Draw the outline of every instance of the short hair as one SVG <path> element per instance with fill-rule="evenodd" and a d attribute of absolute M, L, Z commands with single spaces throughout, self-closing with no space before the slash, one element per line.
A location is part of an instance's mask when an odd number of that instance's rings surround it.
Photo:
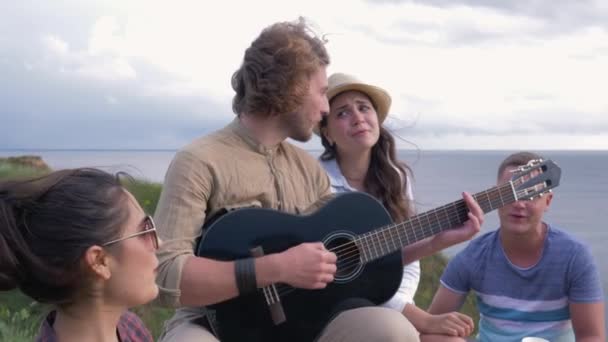
<path fill-rule="evenodd" d="M 497 178 L 500 178 L 505 169 L 509 167 L 516 167 L 527 164 L 529 161 L 537 159 L 545 159 L 541 155 L 531 152 L 523 151 L 519 151 L 521 152 L 514 153 L 505 158 L 500 165 L 498 169 Z"/>
<path fill-rule="evenodd" d="M 279 22 L 265 28 L 246 51 L 240 68 L 233 74 L 231 84 L 236 93 L 233 99 L 232 107 L 235 114 L 239 115 L 244 112 L 266 116 L 292 112 L 300 106 L 308 91 L 308 81 L 311 75 L 321 67 L 329 64 L 329 57 L 324 45 L 325 41 L 314 34 L 303 18 L 293 22 Z"/>

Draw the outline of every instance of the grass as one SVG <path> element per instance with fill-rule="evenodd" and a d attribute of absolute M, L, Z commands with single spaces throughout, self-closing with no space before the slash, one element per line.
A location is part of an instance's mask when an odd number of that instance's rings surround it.
<path fill-rule="evenodd" d="M 0 179 L 8 179 L 8 178 L 12 179 L 27 178 L 38 176 L 44 174 L 46 171 L 41 170 L 30 167 L 18 165 L 6 162 L 0 162 Z"/>
<path fill-rule="evenodd" d="M 17 290 L 6 292 L 0 292 L 0 341 L 32 341 L 38 329 L 40 321 L 48 311 L 47 307 L 32 300 L 27 297 Z"/>
<path fill-rule="evenodd" d="M 35 302 L 16 290 L 7 292 L 0 292 L 0 341 L 18 342 L 23 341 L 33 341 L 41 321 L 48 311 L 49 307 Z M 439 279 L 447 263 L 447 259 L 440 254 L 421 259 L 421 279 L 415 299 L 417 305 L 425 310 L 430 303 L 439 283 Z M 160 184 L 136 180 L 125 184 L 147 213 L 153 214 L 156 208 L 159 196 L 162 188 Z M 164 321 L 170 318 L 174 310 L 148 304 L 133 309 L 142 319 L 156 340 L 162 331 Z M 47 171 L 0 162 L 0 180 L 30 177 L 42 175 Z M 468 296 L 461 312 L 473 317 L 477 325 L 479 317 L 473 296 Z"/>
<path fill-rule="evenodd" d="M 155 211 L 162 188 L 161 184 L 148 182 L 144 181 L 136 180 L 133 182 L 125 182 L 125 186 L 138 201 L 143 210 L 148 214 L 153 215 Z"/>

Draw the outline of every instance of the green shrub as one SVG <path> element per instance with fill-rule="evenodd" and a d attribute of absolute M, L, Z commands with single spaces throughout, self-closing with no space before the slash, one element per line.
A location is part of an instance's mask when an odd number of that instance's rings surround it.
<path fill-rule="evenodd" d="M 0 179 L 14 179 L 27 178 L 44 175 L 49 171 L 37 169 L 32 167 L 17 165 L 7 162 L 0 161 Z"/>
<path fill-rule="evenodd" d="M 135 180 L 134 182 L 126 182 L 125 186 L 133 195 L 138 201 L 143 210 L 148 214 L 153 215 L 156 209 L 157 204 L 159 199 L 162 188 L 161 184 L 148 182 L 139 180 Z"/>
<path fill-rule="evenodd" d="M 6 292 L 0 292 L 0 341 L 31 341 L 37 332 L 41 321 L 48 311 L 48 307 L 32 300 L 17 290 Z"/>

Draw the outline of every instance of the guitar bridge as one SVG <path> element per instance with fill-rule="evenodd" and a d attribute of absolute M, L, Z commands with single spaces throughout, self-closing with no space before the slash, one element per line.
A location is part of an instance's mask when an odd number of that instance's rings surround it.
<path fill-rule="evenodd" d="M 272 284 L 262 288 L 265 298 L 267 304 L 269 308 L 272 320 L 275 325 L 278 325 L 286 321 L 286 317 L 281 303 L 280 296 L 276 288 L 276 284 Z M 250 250 L 252 257 L 260 257 L 264 255 L 263 247 L 259 246 Z"/>

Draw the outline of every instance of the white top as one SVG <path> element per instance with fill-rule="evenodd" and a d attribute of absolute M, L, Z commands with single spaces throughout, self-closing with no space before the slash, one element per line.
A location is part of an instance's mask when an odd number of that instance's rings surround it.
<path fill-rule="evenodd" d="M 381 305 L 402 312 L 407 304 L 414 304 L 414 296 L 417 290 L 420 278 L 420 262 L 416 261 L 404 266 L 402 281 L 398 290 L 391 299 Z M 336 159 L 326 161 L 320 160 L 321 164 L 329 176 L 332 192 L 335 193 L 359 191 L 349 185 L 342 173 L 337 163 Z M 413 195 L 411 186 L 408 180 L 407 186 L 404 190 L 408 199 L 413 203 Z"/>

